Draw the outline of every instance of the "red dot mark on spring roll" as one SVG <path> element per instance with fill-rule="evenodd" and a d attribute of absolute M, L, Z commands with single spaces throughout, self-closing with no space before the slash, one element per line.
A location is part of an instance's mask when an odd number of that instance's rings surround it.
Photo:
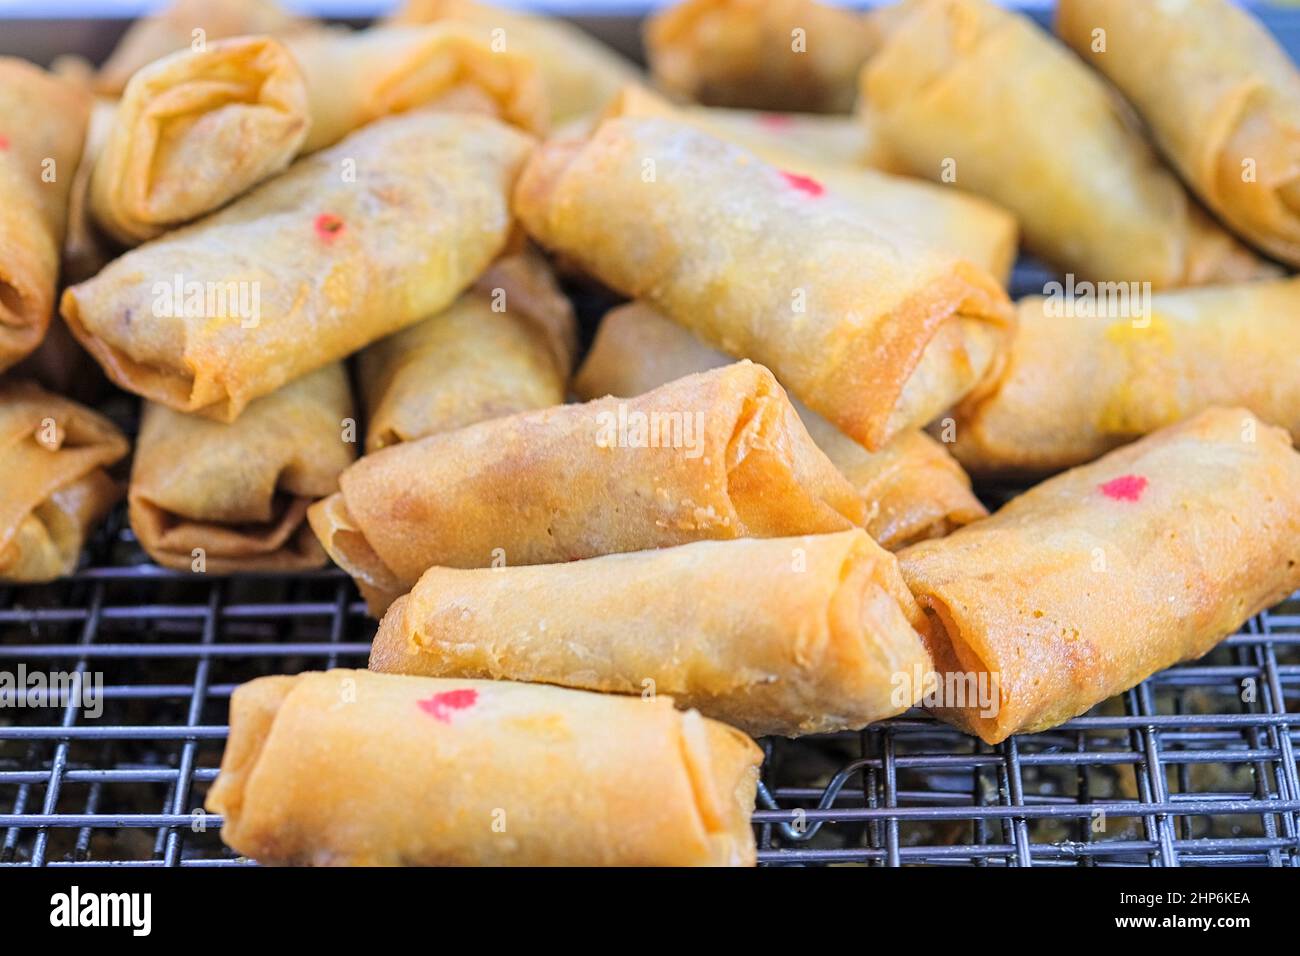
<path fill-rule="evenodd" d="M 342 219 L 333 213 L 322 213 L 315 218 L 314 225 L 315 232 L 319 238 L 327 243 L 331 242 L 344 231 L 345 225 Z"/>
<path fill-rule="evenodd" d="M 450 723 L 452 711 L 468 709 L 476 703 L 478 695 L 476 689 L 468 688 L 438 693 L 427 699 L 417 702 L 420 708 L 435 719 L 444 723 Z"/>
<path fill-rule="evenodd" d="M 0 152 L 7 151 L 10 147 L 10 140 L 4 134 L 0 134 Z"/>
<path fill-rule="evenodd" d="M 1148 479 L 1142 476 L 1128 474 L 1121 476 L 1101 485 L 1100 489 L 1104 495 L 1114 500 L 1134 502 L 1139 501 L 1148 485 Z"/>
<path fill-rule="evenodd" d="M 810 177 L 782 170 L 781 175 L 794 188 L 814 197 L 820 197 L 825 191 L 824 185 Z"/>
<path fill-rule="evenodd" d="M 765 113 L 759 119 L 759 124 L 773 132 L 783 132 L 789 128 L 792 123 L 792 119 L 789 115 L 782 113 Z"/>

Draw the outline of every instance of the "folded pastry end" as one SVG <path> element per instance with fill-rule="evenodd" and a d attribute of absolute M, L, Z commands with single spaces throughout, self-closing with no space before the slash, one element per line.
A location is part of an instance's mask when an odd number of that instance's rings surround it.
<path fill-rule="evenodd" d="M 216 40 L 201 50 L 176 52 L 141 69 L 128 82 L 91 175 L 89 204 L 98 224 L 120 242 L 133 246 L 216 209 L 254 185 L 287 167 L 305 140 L 310 122 L 305 84 L 301 72 L 286 47 L 268 36 Z"/>
<path fill-rule="evenodd" d="M 378 617 L 400 596 L 407 590 L 407 584 L 387 566 L 371 546 L 362 530 L 349 512 L 345 496 L 339 491 L 307 507 L 307 519 L 313 533 L 331 560 L 354 579 L 373 616 Z"/>
<path fill-rule="evenodd" d="M 0 581 L 43 583 L 74 571 L 87 536 L 121 498 L 125 488 L 107 471 L 127 455 L 129 443 L 108 419 L 65 398 L 47 392 L 29 381 L 11 380 L 0 385 L 0 539 Z"/>

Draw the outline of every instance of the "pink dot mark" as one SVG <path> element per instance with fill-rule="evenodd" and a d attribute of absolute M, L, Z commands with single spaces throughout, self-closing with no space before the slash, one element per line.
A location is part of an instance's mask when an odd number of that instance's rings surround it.
<path fill-rule="evenodd" d="M 810 177 L 799 174 L 782 171 L 781 175 L 791 186 L 813 197 L 819 197 L 824 194 L 825 188 L 820 182 Z"/>
<path fill-rule="evenodd" d="M 1136 475 L 1123 475 L 1101 485 L 1100 489 L 1102 493 L 1113 500 L 1135 502 L 1139 501 L 1148 485 L 1148 478 Z"/>
<path fill-rule="evenodd" d="M 789 115 L 782 113 L 764 113 L 759 119 L 759 124 L 773 132 L 784 132 L 791 126 L 793 121 Z"/>
<path fill-rule="evenodd" d="M 438 693 L 425 700 L 421 700 L 417 702 L 420 708 L 435 719 L 444 723 L 451 723 L 451 712 L 459 710 L 464 710 L 473 706 L 477 702 L 478 693 L 475 689 L 467 688 Z"/>
<path fill-rule="evenodd" d="M 11 144 L 9 138 L 3 134 L 0 134 L 0 152 L 7 151 L 9 150 Z"/>
<path fill-rule="evenodd" d="M 345 225 L 342 219 L 333 213 L 322 213 L 315 218 L 314 227 L 317 236 L 324 242 L 331 243 L 344 231 Z"/>

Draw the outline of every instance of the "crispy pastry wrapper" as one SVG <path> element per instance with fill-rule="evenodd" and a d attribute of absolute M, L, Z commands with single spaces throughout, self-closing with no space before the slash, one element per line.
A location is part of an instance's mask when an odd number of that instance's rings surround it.
<path fill-rule="evenodd" d="M 881 545 L 892 551 L 921 539 L 941 536 L 988 513 L 971 491 L 971 481 L 943 445 L 918 430 L 901 433 L 878 452 L 871 453 L 796 400 L 792 404 L 818 447 L 854 486 L 870 510 L 865 530 Z M 606 395 L 635 396 L 682 376 L 727 364 L 727 357 L 644 304 L 634 303 L 613 309 L 603 318 L 591 347 L 572 384 L 576 395 L 587 400 Z"/>
<path fill-rule="evenodd" d="M 543 17 L 464 0 L 408 0 L 385 22 L 402 25 L 421 24 L 450 20 L 470 29 L 493 48 L 520 54 L 535 64 L 543 81 L 552 124 L 560 124 L 602 110 L 623 84 L 639 81 L 642 74 L 634 64 L 582 30 L 556 17 Z"/>
<path fill-rule="evenodd" d="M 367 410 L 366 452 L 490 419 L 563 403 L 577 345 L 577 328 L 573 310 L 543 258 L 533 250 L 504 257 L 492 266 L 468 293 L 443 312 L 371 345 L 358 356 L 358 375 Z"/>
<path fill-rule="evenodd" d="M 349 382 L 341 362 L 314 371 L 251 403 L 237 421 L 228 425 L 147 402 L 137 443 L 128 497 L 130 522 L 140 544 L 157 563 L 177 569 L 219 572 L 310 569 L 326 564 L 326 557 L 305 519 L 309 504 L 338 490 L 338 476 L 355 458 L 355 444 L 346 439 L 348 422 L 355 428 Z"/>
<path fill-rule="evenodd" d="M 511 232 L 508 192 L 532 145 L 530 138 L 487 117 L 425 111 L 375 122 L 330 149 L 303 160 L 223 210 L 126 253 L 92 279 L 64 291 L 62 309 L 72 331 L 120 386 L 178 410 L 232 422 L 251 400 L 442 309 L 474 280 L 505 246 Z"/>
<path fill-rule="evenodd" d="M 83 87 L 16 58 L 0 57 L 0 373 L 33 351 L 43 339 L 53 313 L 56 282 L 68 214 L 69 193 L 81 154 L 92 98 Z"/>
<path fill-rule="evenodd" d="M 340 476 L 341 491 L 308 510 L 313 529 L 334 561 L 354 577 L 376 615 L 412 586 L 433 565 L 467 568 L 543 564 L 710 539 L 787 536 L 845 530 L 865 520 L 864 502 L 811 441 L 780 386 L 765 368 L 744 362 L 678 380 L 634 399 L 608 399 L 517 414 L 391 447 L 364 457 Z"/>
<path fill-rule="evenodd" d="M 1027 18 L 983 0 L 909 0 L 907 16 L 899 13 L 880 50 L 862 71 L 863 95 L 873 124 L 889 150 L 917 176 L 950 181 L 1005 206 L 1018 217 L 1028 249 L 1062 269 L 1092 281 L 1150 281 L 1155 288 L 1233 281 L 1275 274 L 1275 270 L 1218 227 L 1189 197 L 1177 178 L 1162 166 L 1124 105 L 1098 76 Z"/>
<path fill-rule="evenodd" d="M 899 574 L 895 558 L 858 529 L 843 532 L 806 537 L 709 541 L 559 564 L 467 570 L 433 567 L 387 610 L 372 647 L 370 670 L 428 676 L 530 681 L 618 694 L 666 693 L 678 703 L 755 735 L 790 735 L 857 729 L 910 708 L 922 691 L 914 675 L 930 672 L 930 661 L 916 628 L 928 625 Z"/>
<path fill-rule="evenodd" d="M 425 26 L 375 27 L 358 31 L 332 27 L 298 33 L 285 40 L 305 75 L 311 124 L 303 149 L 308 152 L 335 144 L 349 133 L 381 117 L 429 107 L 485 113 L 529 132 L 543 132 L 549 122 L 545 91 L 535 65 L 528 58 L 509 50 L 497 52 L 477 30 L 449 22 Z"/>
<path fill-rule="evenodd" d="M 1191 0 L 1176 5 L 1105 0 L 1063 0 L 1057 7 L 1057 31 L 1065 42 L 1116 85 L 1141 114 L 1161 148 L 1196 194 L 1241 237 L 1292 266 L 1300 266 L 1300 71 L 1254 15 L 1225 0 Z M 1093 52 L 1092 33 L 1098 29 L 1106 31 L 1106 53 Z"/>
<path fill-rule="evenodd" d="M 762 751 L 741 732 L 691 711 L 677 712 L 667 696 L 644 700 L 518 683 L 397 676 L 354 669 L 259 678 L 236 689 L 231 700 L 231 730 L 220 773 L 208 796 L 206 808 L 223 816 L 222 839 L 237 852 L 271 865 L 754 865 L 755 849 L 751 820 Z"/>
<path fill-rule="evenodd" d="M 97 92 L 107 96 L 120 96 L 135 72 L 158 59 L 181 50 L 195 49 L 197 44 L 240 36 L 263 35 L 282 37 L 313 26 L 315 21 L 292 13 L 271 0 L 175 0 L 170 6 L 133 22 L 99 72 L 95 80 Z"/>
<path fill-rule="evenodd" d="M 10 379 L 0 384 L 0 535 L 0 582 L 46 582 L 74 571 L 85 539 L 123 495 L 121 487 L 106 470 L 127 455 L 128 441 L 110 421 L 87 408 L 46 391 L 31 382 Z"/>
<path fill-rule="evenodd" d="M 1285 430 L 1262 424 L 1246 409 L 1213 408 L 1036 486 L 989 517 L 940 540 L 918 544 L 899 554 L 904 578 L 936 626 L 931 652 L 938 672 L 961 678 L 954 687 L 984 675 L 996 675 L 997 706 L 984 709 L 955 697 L 943 700 L 938 716 L 995 744 L 1010 735 L 1053 727 L 1174 663 L 1201 656 L 1250 617 L 1300 587 L 1300 460 Z"/>
<path fill-rule="evenodd" d="M 114 114 L 111 128 L 94 164 L 88 201 L 98 225 L 122 244 L 135 245 L 218 208 L 261 181 L 282 171 L 295 157 L 307 134 L 309 118 L 306 86 L 297 63 L 281 43 L 267 36 L 215 40 L 201 51 L 182 50 L 147 65 L 132 76 Z"/>
<path fill-rule="evenodd" d="M 616 290 L 647 302 L 729 354 L 764 363 L 804 402 L 868 448 L 876 450 L 901 431 L 926 423 L 996 373 L 1014 313 L 998 283 L 983 270 L 864 216 L 860 208 L 811 179 L 771 167 L 747 151 L 680 122 L 655 118 L 606 119 L 587 140 L 552 140 L 535 152 L 514 193 L 516 211 L 531 235 Z"/>
<path fill-rule="evenodd" d="M 645 47 L 655 81 L 664 90 L 680 98 L 714 106 L 847 114 L 855 105 L 857 73 L 878 42 L 870 21 L 860 14 L 811 0 L 684 0 L 649 17 L 644 32 Z"/>
<path fill-rule="evenodd" d="M 811 115 L 788 119 L 785 114 L 751 114 L 721 109 L 675 109 L 670 103 L 642 86 L 626 86 L 606 110 L 605 117 L 665 117 L 688 123 L 703 131 L 751 150 L 767 162 L 787 172 L 809 177 L 833 190 L 839 198 L 855 203 L 868 221 L 890 232 L 908 232 L 927 245 L 946 250 L 983 268 L 1006 286 L 1018 250 L 1018 229 L 1014 216 L 992 203 L 957 189 L 816 156 L 817 148 L 826 137 L 809 136 L 805 128 L 839 122 L 853 124 L 853 120 Z M 762 115 L 779 120 L 763 122 Z"/>
<path fill-rule="evenodd" d="M 958 409 L 954 454 L 974 473 L 1002 476 L 1040 475 L 1087 462 L 1115 447 L 1214 405 L 1242 405 L 1269 423 L 1287 428 L 1295 440 L 1300 440 L 1300 377 L 1295 367 L 1300 348 L 1300 279 L 1289 279 L 1156 293 L 1147 307 L 1116 309 L 1100 298 L 1082 314 L 1063 315 L 1061 300 L 1033 296 L 1018 303 L 1019 323 L 1009 362 L 994 390 Z M 1086 383 L 1086 387 L 1062 387 L 1063 383 Z"/>

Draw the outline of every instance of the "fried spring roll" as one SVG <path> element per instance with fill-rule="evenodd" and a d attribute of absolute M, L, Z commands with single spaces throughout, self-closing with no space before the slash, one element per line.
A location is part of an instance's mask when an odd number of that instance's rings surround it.
<path fill-rule="evenodd" d="M 378 27 L 357 31 L 335 28 L 303 32 L 287 38 L 287 45 L 303 69 L 312 124 L 303 148 L 308 152 L 332 145 L 357 128 L 382 117 L 426 107 L 441 107 L 489 113 L 509 124 L 531 132 L 542 132 L 549 122 L 544 89 L 533 62 L 515 52 L 494 50 L 477 32 L 452 22 L 419 27 Z"/>
<path fill-rule="evenodd" d="M 860 208 L 812 179 L 772 167 L 740 148 L 671 119 L 615 119 L 604 121 L 587 141 L 552 140 L 536 152 L 517 185 L 515 208 L 529 233 L 614 289 L 647 302 L 729 354 L 766 364 L 800 399 L 871 450 L 878 449 L 900 432 L 925 423 L 982 383 L 999 367 L 1013 312 L 997 282 L 983 270 L 864 216 Z"/>
<path fill-rule="evenodd" d="M 1038 475 L 1084 463 L 1125 442 L 1181 420 L 1211 405 L 1241 405 L 1300 440 L 1300 382 L 1295 356 L 1300 355 L 1300 279 L 1293 279 L 1157 293 L 1141 313 L 1119 314 L 1101 302 L 1080 314 L 1064 316 L 1060 301 L 1036 296 L 1019 302 L 1019 328 L 1006 369 L 992 392 L 959 408 L 954 453 L 970 469 L 981 474 Z M 1064 382 L 1086 383 L 1086 387 L 1061 387 Z"/>
<path fill-rule="evenodd" d="M 1095 463 L 1066 472 L 1017 497 L 992 516 L 938 541 L 917 544 L 899 555 L 904 578 L 937 627 L 931 652 L 939 671 L 966 684 L 973 678 L 997 687 L 995 706 L 985 709 L 946 698 L 940 716 L 994 744 L 1014 733 L 1038 731 L 1059 724 L 1167 666 L 1203 655 L 1251 616 L 1300 587 L 1300 459 L 1284 430 L 1262 424 L 1244 409 L 1214 408 L 1108 454 Z"/>
<path fill-rule="evenodd" d="M 562 564 L 468 570 L 433 567 L 385 614 L 371 651 L 370 670 L 426 676 L 530 681 L 619 694 L 656 693 L 755 735 L 795 735 L 857 729 L 904 711 L 914 703 L 912 674 L 930 671 L 929 659 L 916 628 L 927 624 L 898 572 L 896 560 L 859 529 L 839 533 L 808 537 L 696 542 L 678 547 L 606 556 Z"/>
<path fill-rule="evenodd" d="M 870 510 L 865 530 L 881 545 L 892 551 L 921 539 L 940 536 L 988 514 L 972 492 L 969 478 L 942 445 L 921 431 L 904 431 L 878 452 L 869 452 L 795 399 L 793 404 L 809 434 L 834 465 L 852 483 Z M 611 310 L 602 320 L 591 348 L 572 384 L 576 395 L 587 400 L 606 395 L 638 395 L 679 377 L 727 364 L 729 358 L 643 304 L 634 303 Z"/>
<path fill-rule="evenodd" d="M 487 117 L 425 111 L 372 123 L 335 147 L 301 161 L 225 209 L 126 253 L 92 279 L 66 290 L 61 309 L 73 332 L 120 386 L 175 409 L 232 422 L 251 400 L 446 307 L 501 252 L 511 232 L 508 192 L 532 145 L 527 137 Z"/>
<path fill-rule="evenodd" d="M 308 569 L 324 565 L 327 559 L 306 522 L 307 506 L 337 490 L 339 474 L 355 459 L 354 444 L 346 440 L 346 428 L 354 413 L 346 372 L 339 362 L 310 373 L 251 403 L 235 423 L 225 424 L 146 402 L 136 450 L 128 497 L 130 523 L 142 547 L 158 563 L 168 567 L 214 573 Z"/>
<path fill-rule="evenodd" d="M 880 50 L 863 70 L 864 101 L 888 150 L 919 176 L 951 182 L 1001 204 L 1018 216 L 1028 249 L 1063 270 L 1092 281 L 1147 281 L 1157 288 L 1239 280 L 1277 273 L 1210 220 L 1160 162 L 1112 91 L 1070 52 L 1025 17 L 982 0 L 912 0 L 910 15 L 899 17 Z"/>
<path fill-rule="evenodd" d="M 315 21 L 290 13 L 271 0 L 177 0 L 165 9 L 137 20 L 130 26 L 96 77 L 97 93 L 119 97 L 136 70 L 165 56 L 184 49 L 196 49 L 210 41 L 248 35 L 268 35 L 282 37 L 312 26 Z"/>
<path fill-rule="evenodd" d="M 367 410 L 366 452 L 491 419 L 563 403 L 577 343 L 577 330 L 573 310 L 541 256 L 532 252 L 508 256 L 491 267 L 473 288 L 446 310 L 368 347 L 359 355 L 358 374 Z"/>
<path fill-rule="evenodd" d="M 0 384 L 0 533 L 0 582 L 45 582 L 74 571 L 86 537 L 122 496 L 122 488 L 105 470 L 125 457 L 130 446 L 112 422 L 84 407 L 24 381 L 9 380 Z"/>
<path fill-rule="evenodd" d="M 657 85 L 674 95 L 708 105 L 845 114 L 851 110 L 857 93 L 855 83 L 859 69 L 876 46 L 876 37 L 869 20 L 862 15 L 810 0 L 685 0 L 648 18 L 644 34 L 646 51 Z"/>
<path fill-rule="evenodd" d="M 231 699 L 231 729 L 219 775 L 208 795 L 207 808 L 223 816 L 222 839 L 237 852 L 271 865 L 752 865 L 756 859 L 751 824 L 761 752 L 743 733 L 690 711 L 678 712 L 665 696 L 646 701 L 527 684 L 404 677 L 348 669 L 259 678 L 236 689 Z"/>
<path fill-rule="evenodd" d="M 844 530 L 862 523 L 866 513 L 860 497 L 811 441 L 780 386 L 765 368 L 744 362 L 679 380 L 632 400 L 609 399 L 518 414 L 391 447 L 362 458 L 341 475 L 339 492 L 309 509 L 311 525 L 334 561 L 355 578 L 375 614 L 381 612 L 433 565 L 473 568 L 502 564 L 543 564 L 710 539 L 787 536 Z"/>
<path fill-rule="evenodd" d="M 556 17 L 542 17 L 465 0 L 409 0 L 387 21 L 396 24 L 424 24 L 449 19 L 472 29 L 493 47 L 521 54 L 534 63 L 541 74 L 552 123 L 557 125 L 581 117 L 590 115 L 603 108 L 623 84 L 639 81 L 641 73 L 632 63 L 582 30 Z"/>
<path fill-rule="evenodd" d="M 801 137 L 759 133 L 761 125 L 752 121 L 748 129 L 735 119 L 719 121 L 719 115 L 734 112 L 716 109 L 680 110 L 644 87 L 630 86 L 621 91 L 606 111 L 606 117 L 658 117 L 675 119 L 754 151 L 759 157 L 785 171 L 809 177 L 831 188 L 841 198 L 855 203 L 869 221 L 892 232 L 907 232 L 934 248 L 944 249 L 989 271 L 1003 286 L 1007 283 L 1017 253 L 1018 233 L 1015 219 L 1003 209 L 979 197 L 909 177 L 903 177 L 817 158 L 806 142 L 803 147 L 789 148 Z M 830 121 L 828 117 L 801 117 L 800 124 L 811 120 Z"/>
<path fill-rule="evenodd" d="M 0 372 L 35 350 L 44 336 L 54 309 L 55 289 L 68 214 L 69 193 L 81 154 L 90 107 L 91 95 L 79 86 L 16 58 L 0 57 Z"/>
<path fill-rule="evenodd" d="M 215 41 L 199 52 L 181 51 L 151 63 L 133 75 L 116 110 L 108 137 L 95 163 L 90 188 L 90 206 L 97 223 L 122 244 L 134 245 L 218 208 L 236 196 L 288 166 L 306 138 L 309 120 L 306 88 L 299 67 L 282 44 L 265 36 Z"/>
<path fill-rule="evenodd" d="M 1300 266 L 1300 71 L 1263 25 L 1248 12 L 1225 0 L 1192 0 L 1176 5 L 1105 0 L 1064 0 L 1057 7 L 1057 29 L 1063 40 L 1119 87 L 1150 127 L 1158 144 L 1198 196 L 1244 239 L 1293 266 Z M 1093 39 L 1096 30 L 1104 31 L 1104 52 Z"/>

